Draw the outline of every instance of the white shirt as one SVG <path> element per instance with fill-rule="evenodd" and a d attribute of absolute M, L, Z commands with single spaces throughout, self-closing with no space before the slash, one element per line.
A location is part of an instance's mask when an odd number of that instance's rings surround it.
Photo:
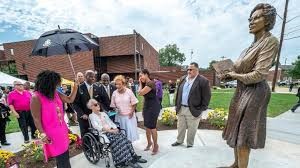
<path fill-rule="evenodd" d="M 87 88 L 88 92 L 90 88 L 91 87 L 93 86 L 91 85 L 89 85 L 86 81 L 85 84 Z"/>

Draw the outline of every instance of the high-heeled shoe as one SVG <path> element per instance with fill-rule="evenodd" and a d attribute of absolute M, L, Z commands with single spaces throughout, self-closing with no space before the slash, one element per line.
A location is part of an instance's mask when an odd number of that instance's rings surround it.
<path fill-rule="evenodd" d="M 159 150 L 158 151 L 159 147 L 157 144 L 156 146 L 154 145 L 151 155 L 156 155 L 157 154 Z"/>
<path fill-rule="evenodd" d="M 148 144 L 146 148 L 145 147 L 144 151 L 149 151 L 152 145 L 152 143 L 150 144 Z"/>

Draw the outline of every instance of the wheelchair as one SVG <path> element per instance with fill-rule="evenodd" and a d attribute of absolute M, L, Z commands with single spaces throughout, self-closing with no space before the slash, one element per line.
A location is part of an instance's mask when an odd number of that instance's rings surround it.
<path fill-rule="evenodd" d="M 91 121 L 88 118 L 89 124 L 89 129 L 88 133 L 85 134 L 82 139 L 82 145 L 84 154 L 88 161 L 93 164 L 97 164 L 98 163 L 100 159 L 104 159 L 106 167 L 107 168 L 111 167 L 110 166 L 110 143 L 106 141 L 106 139 L 101 135 L 99 131 L 92 127 Z M 126 132 L 124 129 L 120 129 L 120 124 L 116 122 L 114 122 L 119 130 L 126 136 L 127 136 Z"/>

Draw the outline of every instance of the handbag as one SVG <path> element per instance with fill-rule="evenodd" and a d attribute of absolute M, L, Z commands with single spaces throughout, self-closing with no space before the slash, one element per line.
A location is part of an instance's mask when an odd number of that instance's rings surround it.
<path fill-rule="evenodd" d="M 8 118 L 9 114 L 10 115 L 9 111 L 10 111 L 9 107 L 1 103 L 0 104 L 0 118 L 3 119 Z"/>

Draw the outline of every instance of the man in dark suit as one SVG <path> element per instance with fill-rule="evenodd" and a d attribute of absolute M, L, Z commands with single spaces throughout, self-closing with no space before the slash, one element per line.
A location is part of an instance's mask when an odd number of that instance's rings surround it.
<path fill-rule="evenodd" d="M 114 85 L 110 84 L 110 78 L 108 74 L 105 73 L 101 75 L 101 80 L 102 84 L 100 85 L 99 86 L 101 90 L 101 93 L 103 93 L 103 97 L 104 101 L 102 104 L 103 108 L 103 110 L 108 111 L 113 109 L 110 108 L 111 98 L 113 93 L 116 89 L 116 87 Z"/>
<path fill-rule="evenodd" d="M 210 87 L 209 82 L 206 78 L 199 74 L 199 67 L 197 63 L 193 62 L 189 65 L 187 72 L 188 74 L 182 77 L 177 89 L 176 100 L 176 112 L 178 116 L 178 124 L 177 122 L 178 132 L 177 141 L 171 145 L 176 146 L 180 145 L 184 142 L 186 130 L 187 129 L 187 148 L 193 147 L 194 143 L 194 139 L 198 128 L 201 117 L 201 113 L 207 109 L 210 101 L 211 95 Z"/>
<path fill-rule="evenodd" d="M 82 138 L 84 134 L 88 132 L 89 125 L 88 118 L 89 114 L 93 113 L 92 112 L 91 110 L 87 108 L 87 102 L 92 98 L 96 99 L 100 104 L 104 101 L 103 96 L 100 89 L 97 85 L 94 84 L 95 80 L 95 74 L 92 70 L 88 70 L 85 74 L 85 81 L 81 84 L 80 85 L 75 99 L 73 105 L 74 108 L 77 113 L 77 116 L 79 124 L 81 135 Z"/>

